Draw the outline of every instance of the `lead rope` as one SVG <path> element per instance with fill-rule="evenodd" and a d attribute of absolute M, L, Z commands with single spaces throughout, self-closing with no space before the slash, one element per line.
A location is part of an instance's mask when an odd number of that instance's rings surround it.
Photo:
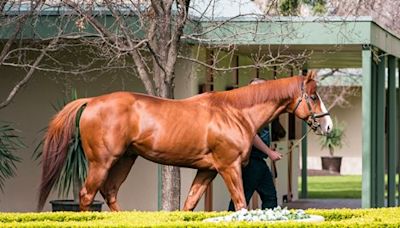
<path fill-rule="evenodd" d="M 273 181 L 275 187 L 276 189 L 276 184 L 277 172 L 276 163 L 271 158 L 271 169 Z M 276 150 L 276 148 L 277 146 L 272 144 L 272 123 L 273 122 L 269 123 L 269 131 L 270 147 L 271 149 Z M 273 71 L 273 77 L 275 81 L 277 78 L 277 68 L 278 67 L 274 66 Z M 279 115 L 278 117 L 275 118 L 279 118 Z"/>
<path fill-rule="evenodd" d="M 292 152 L 293 152 L 295 147 L 302 142 L 303 139 L 307 136 L 311 129 L 311 127 L 301 138 L 294 143 L 291 143 L 288 152 L 281 154 L 284 156 L 288 155 L 288 185 L 287 190 L 286 201 L 284 197 L 283 202 L 287 202 L 291 202 L 293 198 L 292 183 L 292 156 L 293 156 Z"/>
<path fill-rule="evenodd" d="M 283 155 L 287 155 L 291 153 L 292 153 L 294 147 L 295 147 L 299 144 L 300 144 L 303 139 L 307 136 L 312 129 L 310 127 L 309 129 L 301 138 L 291 145 L 290 150 L 288 152 L 284 153 L 281 154 Z"/>

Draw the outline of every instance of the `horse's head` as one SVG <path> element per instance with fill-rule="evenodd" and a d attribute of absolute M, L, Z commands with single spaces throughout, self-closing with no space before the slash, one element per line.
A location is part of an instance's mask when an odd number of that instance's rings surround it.
<path fill-rule="evenodd" d="M 302 119 L 306 121 L 309 126 L 313 129 L 316 134 L 321 134 L 325 135 L 331 132 L 333 125 L 332 120 L 329 113 L 326 108 L 317 92 L 317 84 L 314 79 L 316 74 L 313 70 L 306 75 L 301 85 L 301 94 L 295 99 L 293 101 L 291 105 L 293 114 Z"/>

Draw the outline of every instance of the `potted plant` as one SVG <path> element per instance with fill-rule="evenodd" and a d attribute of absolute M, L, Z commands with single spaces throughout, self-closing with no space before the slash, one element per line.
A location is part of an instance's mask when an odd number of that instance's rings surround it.
<path fill-rule="evenodd" d="M 15 176 L 16 167 L 16 163 L 20 162 L 21 160 L 15 153 L 17 150 L 25 147 L 20 138 L 16 133 L 17 131 L 8 123 L 4 122 L 0 122 L 0 190 L 3 191 L 4 189 L 5 180 Z"/>
<path fill-rule="evenodd" d="M 329 153 L 329 156 L 323 156 L 321 157 L 322 169 L 325 170 L 335 173 L 340 173 L 342 157 L 340 156 L 335 156 L 335 150 L 341 148 L 343 144 L 342 145 L 342 141 L 344 137 L 344 126 L 341 122 L 340 124 L 335 118 L 335 120 L 333 125 L 334 127 L 330 133 L 331 134 L 325 135 L 320 137 L 320 144 L 322 149 L 328 149 Z"/>
<path fill-rule="evenodd" d="M 81 143 L 79 135 L 78 123 L 77 122 L 76 132 L 70 142 L 68 149 L 68 155 L 61 173 L 54 186 L 58 193 L 58 196 L 63 199 L 54 200 L 50 201 L 53 211 L 79 211 L 79 192 L 87 175 L 87 161 Z M 56 105 L 52 105 L 57 112 L 58 111 L 69 102 L 77 99 L 78 98 L 76 90 L 72 90 L 71 98 L 63 101 Z M 103 202 L 95 200 L 90 207 L 90 211 L 101 211 Z M 34 158 L 39 159 L 42 154 L 42 146 L 45 140 L 43 139 L 36 148 L 34 152 Z M 72 189 L 73 199 L 66 199 L 71 190 Z"/>

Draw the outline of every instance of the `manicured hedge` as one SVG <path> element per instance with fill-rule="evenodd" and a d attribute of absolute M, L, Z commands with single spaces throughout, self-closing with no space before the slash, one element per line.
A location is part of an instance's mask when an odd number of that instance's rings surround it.
<path fill-rule="evenodd" d="M 0 227 L 261 227 L 265 226 L 272 227 L 400 227 L 400 208 L 383 208 L 381 209 L 347 209 L 319 210 L 311 209 L 306 211 L 306 213 L 324 216 L 326 221 L 318 223 L 280 222 L 272 223 L 268 222 L 260 223 L 233 222 L 227 223 L 208 223 L 202 222 L 203 219 L 211 217 L 227 215 L 229 212 L 137 212 L 139 211 L 114 213 L 108 212 L 85 212 L 81 213 L 65 212 L 59 212 L 53 213 L 49 212 L 39 213 L 0 213 Z"/>

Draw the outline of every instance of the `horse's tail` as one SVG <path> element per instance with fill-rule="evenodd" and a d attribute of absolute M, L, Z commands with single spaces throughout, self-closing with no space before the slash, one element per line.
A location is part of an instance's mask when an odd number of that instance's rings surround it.
<path fill-rule="evenodd" d="M 66 159 L 69 144 L 74 133 L 77 115 L 78 110 L 91 99 L 89 98 L 85 98 L 76 100 L 69 103 L 58 113 L 54 117 L 50 123 L 44 141 L 42 157 L 42 175 L 39 193 L 38 205 L 37 210 L 41 211 L 51 190 L 57 179 L 60 175 Z"/>

